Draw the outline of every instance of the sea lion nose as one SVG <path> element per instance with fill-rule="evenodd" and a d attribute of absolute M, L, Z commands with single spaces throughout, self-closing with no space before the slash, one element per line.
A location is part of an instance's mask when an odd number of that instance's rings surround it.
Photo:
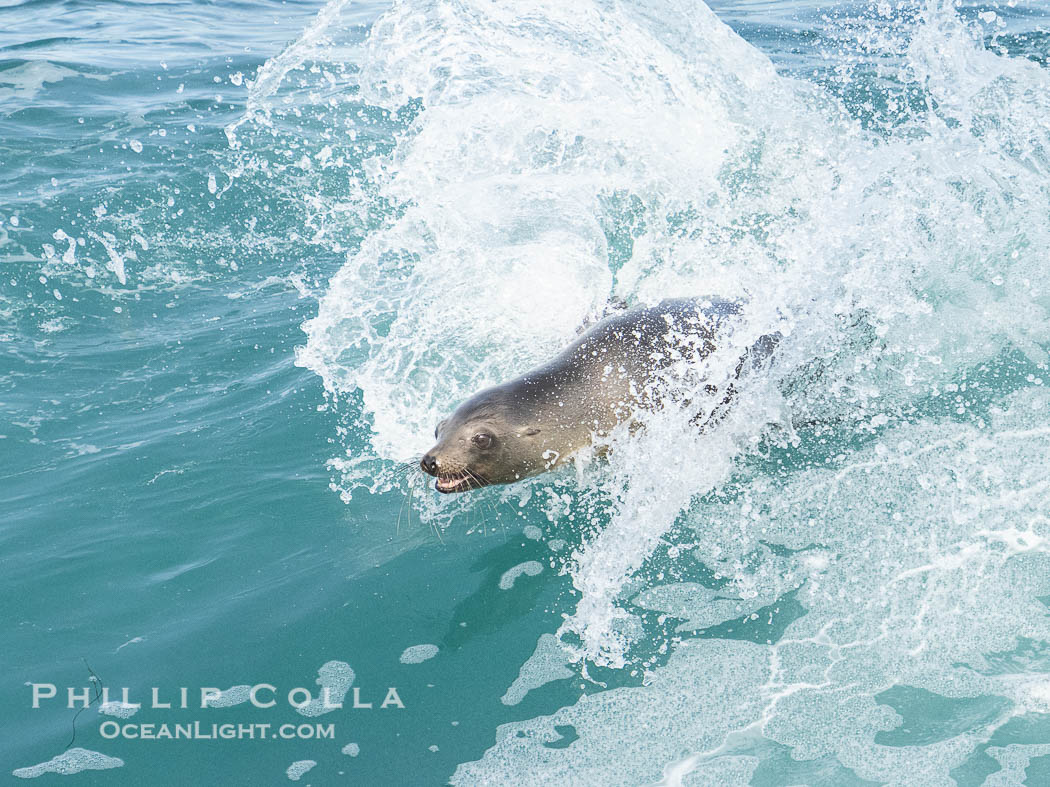
<path fill-rule="evenodd" d="M 438 469 L 438 462 L 436 457 L 432 454 L 428 453 L 421 459 L 421 466 L 424 471 L 432 475 L 437 475 Z"/>

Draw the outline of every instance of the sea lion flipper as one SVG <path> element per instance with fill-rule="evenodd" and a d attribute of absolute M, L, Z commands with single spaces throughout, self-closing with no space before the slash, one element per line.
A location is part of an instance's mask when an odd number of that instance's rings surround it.
<path fill-rule="evenodd" d="M 779 331 L 761 336 L 744 354 L 737 365 L 733 380 L 725 387 L 723 397 L 719 403 L 708 412 L 704 411 L 699 412 L 690 420 L 691 424 L 698 427 L 702 432 L 720 422 L 728 412 L 738 392 L 735 382 L 760 369 L 770 361 L 782 337 Z M 709 393 L 716 396 L 719 392 L 715 386 L 709 386 Z"/>

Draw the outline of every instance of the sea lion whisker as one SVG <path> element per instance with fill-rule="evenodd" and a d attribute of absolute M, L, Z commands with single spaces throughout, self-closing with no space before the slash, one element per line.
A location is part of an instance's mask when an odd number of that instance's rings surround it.
<path fill-rule="evenodd" d="M 505 534 L 507 530 L 506 526 L 500 516 L 495 504 L 490 501 L 485 501 L 495 520 L 499 524 L 501 529 Z"/>
<path fill-rule="evenodd" d="M 468 468 L 467 472 L 473 477 L 483 484 L 488 485 L 492 483 L 483 475 L 479 472 L 470 470 Z"/>
<path fill-rule="evenodd" d="M 414 494 L 416 485 L 415 480 L 420 477 L 416 475 L 412 475 L 410 478 L 408 490 L 408 518 L 409 528 L 411 531 L 412 525 L 413 496 Z"/>
<path fill-rule="evenodd" d="M 480 475 L 469 469 L 465 469 L 466 475 L 470 481 L 478 487 L 486 486 L 489 483 L 483 479 Z"/>
<path fill-rule="evenodd" d="M 400 508 L 395 530 L 395 535 L 399 536 L 400 532 L 400 523 L 407 503 L 408 506 L 409 516 L 408 515 L 409 529 L 411 529 L 411 503 L 413 487 L 411 476 L 405 478 L 403 475 L 400 480 L 407 480 L 407 490 L 404 494 Z"/>
<path fill-rule="evenodd" d="M 418 488 L 421 484 L 425 486 L 425 475 L 420 471 L 416 472 L 408 472 L 404 477 L 407 490 L 405 499 L 403 506 L 407 504 L 407 520 L 409 531 L 411 531 L 413 526 L 413 519 L 412 515 L 414 507 L 414 497 L 418 490 Z"/>
<path fill-rule="evenodd" d="M 376 480 L 381 484 L 388 483 L 396 479 L 400 481 L 404 474 L 411 470 L 415 462 L 405 462 L 385 469 L 376 475 Z"/>
<path fill-rule="evenodd" d="M 442 537 L 436 522 L 433 518 L 429 522 L 429 524 L 431 529 L 438 541 L 444 546 L 444 541 Z"/>
<path fill-rule="evenodd" d="M 481 474 L 471 470 L 465 467 L 465 472 L 470 479 L 479 487 L 488 485 L 488 483 Z M 505 529 L 494 506 L 491 502 L 483 500 L 482 505 L 486 507 L 492 512 L 494 517 L 500 522 L 501 526 Z M 482 523 L 486 526 L 483 532 L 488 533 L 487 524 L 487 519 L 482 516 Z"/>

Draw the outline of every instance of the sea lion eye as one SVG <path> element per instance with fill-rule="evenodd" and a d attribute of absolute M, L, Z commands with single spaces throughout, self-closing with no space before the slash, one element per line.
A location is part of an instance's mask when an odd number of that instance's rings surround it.
<path fill-rule="evenodd" d="M 434 437 L 437 439 L 442 428 L 446 424 L 447 419 L 443 419 L 443 420 L 439 422 L 435 428 Z"/>
<path fill-rule="evenodd" d="M 484 433 L 477 433 L 472 439 L 473 444 L 480 449 L 483 450 L 489 449 L 492 445 L 493 439 L 491 435 Z"/>

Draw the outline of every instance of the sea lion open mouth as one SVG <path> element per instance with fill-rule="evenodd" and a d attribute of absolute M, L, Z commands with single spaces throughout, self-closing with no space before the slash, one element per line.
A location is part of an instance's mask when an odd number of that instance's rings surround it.
<path fill-rule="evenodd" d="M 477 488 L 486 485 L 475 477 L 469 474 L 465 473 L 458 475 L 449 475 L 438 477 L 435 483 L 435 487 L 439 492 L 446 493 L 462 492 Z"/>

